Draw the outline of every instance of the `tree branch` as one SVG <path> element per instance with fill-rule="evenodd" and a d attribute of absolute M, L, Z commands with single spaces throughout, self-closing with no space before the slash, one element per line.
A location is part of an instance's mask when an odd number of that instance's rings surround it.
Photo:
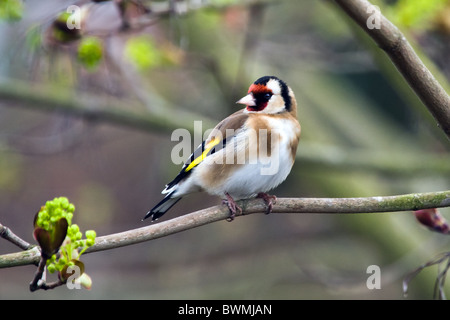
<path fill-rule="evenodd" d="M 385 17 L 380 13 L 378 17 L 380 18 L 380 28 L 369 29 L 367 23 L 374 13 L 371 9 L 373 6 L 368 0 L 334 0 L 386 53 L 414 91 L 425 105 L 431 113 L 448 138 L 450 138 L 450 97 L 417 55 L 403 34 Z"/>
<path fill-rule="evenodd" d="M 273 214 L 282 213 L 289 213 L 293 214 L 310 213 L 315 214 L 326 213 L 330 214 L 387 212 L 410 211 L 421 209 L 445 207 L 450 206 L 450 190 L 437 192 L 419 193 L 393 196 L 358 198 L 279 198 L 273 208 Z M 119 233 L 97 237 L 95 244 L 87 249 L 85 253 L 107 250 L 139 243 L 163 237 L 225 219 L 229 218 L 229 211 L 226 206 L 220 205 L 201 210 L 162 222 Z M 0 268 L 40 263 L 40 252 L 37 248 L 33 249 L 21 252 L 8 254 L 0 256 Z M 238 201 L 243 210 L 242 215 L 257 213 L 265 213 L 267 209 L 263 201 L 259 199 Z"/>
<path fill-rule="evenodd" d="M 195 113 L 184 110 L 172 111 L 166 102 L 164 106 L 167 112 L 153 112 L 137 111 L 140 107 L 128 101 L 110 102 L 106 104 L 100 99 L 91 95 L 77 95 L 77 93 L 63 88 L 55 88 L 54 86 L 42 85 L 35 85 L 17 80 L 9 80 L 0 79 L 0 99 L 1 105 L 8 106 L 14 106 L 36 110 L 47 111 L 54 111 L 88 120 L 94 122 L 103 122 L 130 128 L 148 131 L 159 132 L 171 132 L 176 128 L 185 128 L 193 132 L 195 120 L 203 119 L 205 127 L 214 127 L 213 121 L 204 117 L 199 118 Z M 122 107 L 125 105 L 129 106 L 125 109 Z M 158 97 L 159 102 L 162 99 Z"/>
<path fill-rule="evenodd" d="M 120 104 L 100 102 L 98 98 L 87 96 L 82 98 L 74 99 L 70 92 L 43 85 L 34 87 L 27 83 L 17 80 L 0 81 L 0 102 L 5 106 L 13 106 L 46 112 L 54 111 L 94 122 L 101 122 L 147 132 L 170 133 L 179 128 L 185 128 L 194 134 L 194 121 L 202 120 L 202 129 L 206 129 L 215 127 L 215 121 L 197 113 L 180 110 L 176 114 L 169 112 L 165 114 L 157 114 L 147 111 L 142 112 L 134 111 L 139 108 L 126 102 Z M 304 140 L 296 158 L 304 164 L 319 166 L 336 167 L 346 170 L 362 169 L 391 174 L 410 174 L 432 173 L 444 175 L 450 173 L 450 164 L 447 153 L 435 154 L 405 154 L 405 152 L 391 152 L 387 154 L 377 153 L 372 150 L 355 150 L 315 144 L 309 144 Z M 122 107 L 126 104 L 127 108 Z"/>

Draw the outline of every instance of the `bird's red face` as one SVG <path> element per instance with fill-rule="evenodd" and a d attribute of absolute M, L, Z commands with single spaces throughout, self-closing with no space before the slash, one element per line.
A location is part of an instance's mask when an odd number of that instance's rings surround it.
<path fill-rule="evenodd" d="M 292 104 L 292 98 L 288 87 L 284 82 L 277 78 L 272 76 L 265 76 L 257 80 L 249 87 L 248 94 L 237 102 L 246 106 L 244 113 L 255 113 L 276 114 L 287 111 L 290 112 Z"/>
<path fill-rule="evenodd" d="M 248 95 L 238 101 L 238 103 L 245 104 L 246 106 L 246 110 L 256 112 L 264 110 L 267 106 L 269 101 L 273 94 L 272 90 L 265 85 L 261 84 L 252 84 L 248 91 Z"/>
<path fill-rule="evenodd" d="M 247 110 L 250 111 L 260 111 L 264 110 L 267 106 L 269 101 L 273 94 L 272 90 L 267 87 L 266 85 L 258 84 L 252 84 L 249 89 L 248 93 L 253 95 L 253 96 L 255 100 L 255 106 L 247 106 Z"/>

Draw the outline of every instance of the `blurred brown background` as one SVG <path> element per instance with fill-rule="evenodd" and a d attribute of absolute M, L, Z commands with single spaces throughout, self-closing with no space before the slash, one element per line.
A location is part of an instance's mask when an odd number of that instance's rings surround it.
<path fill-rule="evenodd" d="M 245 94 L 251 82 L 263 75 L 275 75 L 286 81 L 296 94 L 302 131 L 297 160 L 289 178 L 273 192 L 279 197 L 359 197 L 448 190 L 450 168 L 448 140 L 381 51 L 359 31 L 331 1 L 267 1 L 261 2 L 191 1 L 186 14 L 166 13 L 168 5 L 185 6 L 183 1 L 149 1 L 144 3 L 154 11 L 150 21 L 141 22 L 142 13 L 131 12 L 132 27 L 121 30 L 121 14 L 112 2 L 97 3 L 90 9 L 82 38 L 93 35 L 102 42 L 103 54 L 99 64 L 91 68 L 77 59 L 77 46 L 81 40 L 65 41 L 54 39 L 52 21 L 74 1 L 24 1 L 20 20 L 0 23 L 0 222 L 31 243 L 33 216 L 46 201 L 64 195 L 76 206 L 74 221 L 82 230 L 95 229 L 99 236 L 140 227 L 151 222 L 141 220 L 148 210 L 162 198 L 160 192 L 182 166 L 171 163 L 170 154 L 177 142 L 170 139 L 172 130 L 182 127 L 193 128 L 193 119 L 205 121 L 204 130 L 239 108 L 234 102 Z M 65 287 L 31 293 L 28 289 L 35 266 L 0 269 L 0 299 L 402 299 L 402 280 L 408 273 L 448 248 L 448 237 L 428 231 L 416 222 L 411 212 L 362 215 L 253 215 L 239 218 L 231 223 L 223 221 L 142 244 L 81 256 L 94 283 L 91 290 L 69 290 Z M 450 76 L 448 53 L 449 33 L 439 15 L 429 13 L 419 25 L 404 23 L 403 30 L 445 86 Z M 56 107 L 73 101 L 75 108 L 114 110 L 149 116 L 163 114 L 169 119 L 158 127 L 141 127 L 75 116 L 56 110 L 42 111 L 48 97 Z M 220 199 L 202 194 L 196 194 L 185 198 L 164 216 L 163 220 L 221 203 Z M 431 299 L 438 268 L 428 268 L 410 283 L 408 299 Z M 371 264 L 381 267 L 381 290 L 370 290 L 366 287 L 367 269 Z M 377 2 L 388 16 L 395 21 L 399 1 Z M 0 254 L 19 251 L 11 244 L 0 238 Z M 8 88 L 16 88 L 15 97 L 7 96 Z M 133 46 L 129 39 L 142 40 Z M 442 208 L 441 213 L 448 216 L 450 211 Z"/>

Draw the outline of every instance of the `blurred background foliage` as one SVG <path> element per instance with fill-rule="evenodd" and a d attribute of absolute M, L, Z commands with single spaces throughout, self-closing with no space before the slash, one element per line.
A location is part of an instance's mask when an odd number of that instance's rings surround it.
<path fill-rule="evenodd" d="M 276 75 L 286 81 L 296 93 L 302 132 L 296 163 L 288 180 L 273 192 L 280 197 L 359 197 L 446 190 L 450 189 L 449 141 L 382 51 L 330 1 L 285 0 L 281 1 L 190 0 L 184 1 L 80 1 L 44 0 L 38 1 L 0 0 L 0 222 L 31 243 L 34 214 L 49 199 L 66 195 L 76 207 L 74 221 L 83 229 L 95 229 L 98 236 L 147 225 L 140 219 L 161 198 L 160 191 L 181 169 L 170 161 L 171 150 L 178 142 L 171 141 L 170 132 L 179 127 L 194 128 L 192 119 L 203 120 L 203 131 L 239 108 L 234 102 L 246 93 L 249 84 L 262 75 Z M 90 291 L 59 288 L 51 291 L 30 293 L 27 288 L 36 267 L 32 266 L 0 270 L 0 298 L 46 299 L 50 298 L 221 299 L 402 299 L 402 280 L 407 274 L 442 251 L 448 251 L 448 238 L 428 231 L 416 222 L 411 212 L 360 215 L 254 215 L 227 222 L 217 223 L 139 245 L 86 255 L 83 262 L 94 283 Z M 396 23 L 447 90 L 450 77 L 450 0 L 382 0 L 374 2 L 390 20 Z M 95 117 L 83 118 L 83 110 L 104 110 L 137 117 L 166 115 L 168 120 L 156 127 L 104 122 Z M 220 199 L 200 193 L 186 198 L 161 219 L 167 219 L 220 203 Z M 407 299 L 432 298 L 437 267 L 427 269 L 411 282 Z M 374 264 L 381 267 L 381 290 L 370 290 L 366 287 L 367 267 Z M 75 17 L 66 11 L 73 4 L 80 6 L 81 29 L 67 29 L 67 22 Z M 49 100 L 70 106 L 72 115 L 60 110 L 44 110 Z M 0 254 L 19 250 L 5 241 L 0 241 Z M 440 211 L 448 216 L 448 208 Z"/>

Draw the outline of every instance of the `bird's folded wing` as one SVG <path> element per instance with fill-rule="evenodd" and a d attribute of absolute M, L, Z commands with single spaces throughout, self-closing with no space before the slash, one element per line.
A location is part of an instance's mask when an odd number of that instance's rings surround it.
<path fill-rule="evenodd" d="M 182 168 L 179 174 L 175 178 L 174 180 L 167 184 L 165 189 L 161 192 L 164 194 L 171 192 L 173 187 L 177 185 L 180 181 L 184 179 L 191 173 L 193 169 L 201 163 L 205 158 L 226 147 L 226 146 L 242 128 L 242 127 L 248 118 L 248 114 L 243 113 L 243 110 L 239 110 L 227 118 L 223 120 L 215 127 L 213 131 L 207 139 L 203 141 L 201 145 L 193 152 Z"/>
<path fill-rule="evenodd" d="M 225 147 L 226 139 L 222 139 L 215 137 L 206 143 L 206 140 L 192 153 L 188 160 L 183 166 L 181 170 L 174 180 L 167 184 L 165 188 L 162 193 L 164 194 L 170 192 L 172 187 L 177 184 L 191 173 L 193 168 L 197 166 L 208 156 L 216 152 Z"/>

